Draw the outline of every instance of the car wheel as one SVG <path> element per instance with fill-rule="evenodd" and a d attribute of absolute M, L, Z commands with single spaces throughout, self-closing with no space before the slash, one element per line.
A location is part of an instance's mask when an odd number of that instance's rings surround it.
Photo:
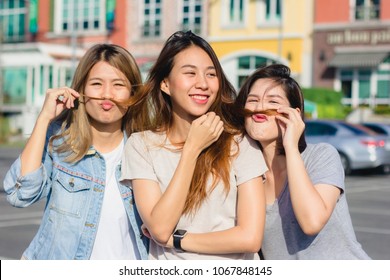
<path fill-rule="evenodd" d="M 390 165 L 386 164 L 382 166 L 381 169 L 382 173 L 385 174 L 390 174 Z"/>
<path fill-rule="evenodd" d="M 347 156 L 342 153 L 339 153 L 341 161 L 345 174 L 347 175 L 351 174 L 351 169 L 349 160 Z"/>

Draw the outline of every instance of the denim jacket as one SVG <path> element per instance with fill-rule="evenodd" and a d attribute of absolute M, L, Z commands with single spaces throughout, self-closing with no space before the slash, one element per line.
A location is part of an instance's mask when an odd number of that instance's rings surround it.
<path fill-rule="evenodd" d="M 37 233 L 23 255 L 24 259 L 89 259 L 91 254 L 98 227 L 105 186 L 105 175 L 106 171 L 105 160 L 92 146 L 86 155 L 77 164 L 65 163 L 63 154 L 59 154 L 54 151 L 49 152 L 46 148 L 43 157 L 42 164 L 39 169 L 21 177 L 21 163 L 20 156 L 13 164 L 4 179 L 4 188 L 7 194 L 7 200 L 15 207 L 26 207 L 43 198 L 47 198 L 45 209 L 41 224 Z M 136 241 L 136 245 L 142 259 L 147 259 L 148 241 L 141 233 L 141 226 L 142 222 L 135 206 L 132 190 L 119 182 L 121 170 L 119 164 L 116 169 L 116 177 L 122 198 Z M 48 132 L 47 140 L 60 127 L 51 125 Z"/>

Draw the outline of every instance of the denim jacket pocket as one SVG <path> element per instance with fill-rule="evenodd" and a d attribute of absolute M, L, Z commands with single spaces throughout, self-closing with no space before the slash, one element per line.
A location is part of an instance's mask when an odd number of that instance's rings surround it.
<path fill-rule="evenodd" d="M 62 186 L 64 189 L 71 193 L 80 191 L 85 190 L 90 188 L 89 183 L 91 182 L 87 180 L 75 177 L 72 177 L 68 175 L 59 174 L 56 179 Z"/>
<path fill-rule="evenodd" d="M 92 183 L 91 181 L 83 178 L 74 177 L 64 172 L 60 172 L 56 177 L 53 183 L 52 197 L 50 205 L 51 209 L 62 214 L 64 214 L 76 217 L 80 217 L 85 210 L 88 206 L 91 198 L 90 190 Z"/>

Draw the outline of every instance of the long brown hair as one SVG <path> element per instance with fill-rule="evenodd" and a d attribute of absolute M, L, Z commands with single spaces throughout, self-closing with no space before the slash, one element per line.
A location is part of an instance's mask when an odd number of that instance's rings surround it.
<path fill-rule="evenodd" d="M 81 94 L 80 100 L 76 100 L 76 105 L 73 109 L 66 110 L 56 118 L 53 122 L 62 122 L 60 133 L 54 136 L 50 139 L 50 145 L 52 148 L 53 141 L 60 138 L 65 139 L 62 143 L 54 147 L 57 152 L 66 154 L 65 160 L 73 163 L 78 161 L 84 157 L 92 143 L 92 133 L 89 118 L 86 111 L 83 95 L 88 77 L 91 70 L 95 64 L 101 61 L 106 62 L 123 73 L 127 79 L 128 84 L 131 94 L 130 100 L 127 103 L 128 108 L 126 113 L 122 120 L 122 129 L 127 131 L 128 135 L 132 132 L 132 124 L 131 119 L 133 114 L 131 107 L 136 100 L 139 89 L 142 83 L 140 71 L 134 58 L 127 50 L 117 45 L 109 44 L 98 44 L 91 47 L 85 54 L 80 61 L 74 75 L 71 87 L 73 89 Z"/>
<path fill-rule="evenodd" d="M 198 158 L 184 208 L 183 213 L 190 213 L 196 211 L 208 195 L 208 191 L 212 191 L 219 181 L 223 182 L 226 193 L 229 191 L 229 180 L 232 152 L 232 143 L 234 143 L 234 135 L 238 134 L 238 130 L 231 124 L 232 116 L 232 107 L 236 93 L 233 87 L 226 77 L 215 53 L 210 45 L 202 38 L 189 31 L 185 32 L 179 31 L 169 37 L 164 46 L 151 70 L 143 88 L 141 95 L 146 96 L 143 101 L 143 108 L 137 110 L 136 118 L 138 123 L 142 124 L 144 128 L 157 132 L 168 132 L 172 125 L 173 117 L 170 96 L 161 91 L 160 87 L 161 83 L 170 73 L 174 65 L 174 59 L 177 54 L 192 46 L 197 46 L 204 50 L 210 57 L 214 65 L 219 82 L 219 88 L 216 99 L 209 110 L 215 112 L 221 119 L 224 123 L 225 128 L 224 131 L 218 140 L 203 151 Z M 207 182 L 210 175 L 213 177 L 213 182 L 210 190 L 207 189 Z"/>

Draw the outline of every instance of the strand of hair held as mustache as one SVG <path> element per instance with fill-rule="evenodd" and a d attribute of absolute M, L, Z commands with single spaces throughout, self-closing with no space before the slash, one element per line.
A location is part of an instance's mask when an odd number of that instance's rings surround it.
<path fill-rule="evenodd" d="M 270 109 L 254 111 L 244 108 L 243 108 L 238 112 L 241 116 L 246 117 L 247 117 L 258 114 L 261 114 L 269 116 L 274 116 L 279 115 L 281 114 L 277 112 L 277 109 Z"/>
<path fill-rule="evenodd" d="M 99 100 L 104 101 L 102 100 L 107 100 L 112 102 L 119 107 L 126 108 L 127 108 L 133 104 L 133 102 L 130 97 L 129 99 L 123 99 L 123 100 L 111 98 L 99 97 L 94 97 L 83 94 L 80 94 L 81 97 L 88 99 L 95 100 Z M 242 116 L 246 117 L 251 116 L 257 114 L 263 114 L 269 116 L 274 116 L 279 115 L 281 114 L 277 112 L 277 109 L 270 109 L 254 111 L 244 108 L 242 108 L 238 113 Z M 84 103 L 87 101 L 85 100 L 81 101 L 78 102 L 82 103 Z"/>
<path fill-rule="evenodd" d="M 117 106 L 123 108 L 127 108 L 133 104 L 135 104 L 134 103 L 131 97 L 128 99 L 119 99 L 100 97 L 94 97 L 83 94 L 80 94 L 80 97 L 83 97 L 83 100 L 79 100 L 80 103 L 84 103 L 85 104 L 89 99 L 92 100 L 98 100 L 102 101 L 107 100 L 112 102 Z"/>

